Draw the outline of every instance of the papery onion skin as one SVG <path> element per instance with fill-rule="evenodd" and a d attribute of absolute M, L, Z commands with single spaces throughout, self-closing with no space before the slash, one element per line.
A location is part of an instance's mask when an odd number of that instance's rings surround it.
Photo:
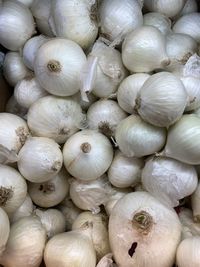
<path fill-rule="evenodd" d="M 153 157 L 146 161 L 145 166 L 142 171 L 142 183 L 145 189 L 162 203 L 170 207 L 175 207 L 179 205 L 179 200 L 183 198 L 192 194 L 195 190 L 197 186 L 198 180 L 197 172 L 193 166 L 189 165 L 173 159 L 165 157 Z"/>
<path fill-rule="evenodd" d="M 23 4 L 19 2 L 7 0 L 8 1 L 3 1 L 0 11 L 0 43 L 8 49 L 12 51 L 17 51 L 21 48 L 22 48 L 25 42 L 32 36 L 35 31 L 34 26 L 34 21 L 31 13 L 29 9 Z"/>
<path fill-rule="evenodd" d="M 181 225 L 178 217 L 174 210 L 166 207 L 148 193 L 144 192 L 136 192 L 125 195 L 126 196 L 119 200 L 112 210 L 109 221 L 109 236 L 111 248 L 114 255 L 114 258 L 118 266 L 125 267 L 133 267 L 131 266 L 146 267 L 171 267 L 173 264 L 175 259 L 176 249 L 180 241 L 181 235 Z"/>

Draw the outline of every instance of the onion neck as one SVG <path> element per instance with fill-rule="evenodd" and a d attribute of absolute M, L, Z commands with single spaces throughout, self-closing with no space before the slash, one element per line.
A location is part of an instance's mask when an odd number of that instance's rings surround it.
<path fill-rule="evenodd" d="M 109 126 L 109 122 L 103 121 L 105 122 L 100 122 L 98 126 L 99 131 L 108 137 L 114 136 L 113 135 L 113 129 L 112 131 L 110 124 Z"/>
<path fill-rule="evenodd" d="M 136 213 L 133 218 L 132 222 L 134 226 L 135 227 L 137 228 L 139 232 L 145 235 L 147 235 L 150 231 L 152 227 L 153 223 L 153 219 L 151 215 L 145 211 L 141 211 L 137 213 Z"/>
<path fill-rule="evenodd" d="M 61 65 L 59 61 L 55 60 L 50 60 L 47 65 L 47 67 L 50 72 L 54 72 L 57 73 L 61 71 Z"/>
<path fill-rule="evenodd" d="M 87 142 L 84 143 L 80 146 L 82 147 L 80 147 L 83 153 L 89 153 L 91 150 L 91 145 Z"/>
<path fill-rule="evenodd" d="M 1 186 L 0 189 L 0 206 L 4 206 L 8 203 L 6 202 L 11 199 L 13 195 L 13 191 L 12 188 L 8 188 Z"/>

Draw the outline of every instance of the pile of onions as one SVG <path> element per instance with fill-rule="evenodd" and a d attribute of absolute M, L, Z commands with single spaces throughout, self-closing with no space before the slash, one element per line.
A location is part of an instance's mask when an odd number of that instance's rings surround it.
<path fill-rule="evenodd" d="M 156 267 L 199 267 L 200 257 L 200 183 L 198 179 L 200 172 L 200 19 L 197 0 L 58 0 L 0 0 L 0 185 L 0 266 L 11 267 Z"/>

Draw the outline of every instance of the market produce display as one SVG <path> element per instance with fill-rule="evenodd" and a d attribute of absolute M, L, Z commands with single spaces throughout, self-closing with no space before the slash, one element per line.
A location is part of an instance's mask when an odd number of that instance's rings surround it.
<path fill-rule="evenodd" d="M 200 2 L 196 0 L 0 0 L 0 222 L 0 267 L 200 267 L 200 59 Z"/>

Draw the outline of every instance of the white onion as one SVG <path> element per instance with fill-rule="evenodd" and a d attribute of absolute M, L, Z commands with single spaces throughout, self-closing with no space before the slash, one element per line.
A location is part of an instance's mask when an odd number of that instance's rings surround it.
<path fill-rule="evenodd" d="M 52 1 L 51 15 L 50 22 L 51 28 L 56 36 L 65 38 L 73 41 L 80 45 L 84 49 L 88 48 L 94 42 L 96 38 L 98 33 L 97 12 L 97 4 L 95 0 L 87 0 L 83 1 L 71 0 L 61 0 L 57 1 Z"/>
<path fill-rule="evenodd" d="M 19 153 L 18 167 L 21 174 L 29 181 L 37 183 L 45 182 L 53 178 L 60 170 L 62 166 L 63 160 L 62 154 L 60 150 L 59 145 L 53 140 L 49 138 L 41 137 L 30 137 L 26 142 L 22 148 Z"/>
<path fill-rule="evenodd" d="M 72 229 L 74 230 L 79 229 L 85 225 L 87 223 L 92 225 L 92 239 L 93 243 L 96 253 L 97 257 L 97 261 L 98 261 L 104 256 L 108 253 L 110 252 L 109 240 L 108 235 L 108 219 L 105 214 L 101 213 L 97 214 L 92 214 L 92 212 L 86 211 L 87 212 L 82 212 L 76 219 L 73 224 Z"/>
<path fill-rule="evenodd" d="M 14 96 L 18 103 L 23 107 L 29 109 L 31 105 L 39 99 L 47 95 L 48 93 L 40 86 L 35 78 L 35 77 L 30 76 L 32 77 L 27 77 L 22 80 L 18 82 L 14 89 Z"/>
<path fill-rule="evenodd" d="M 117 90 L 117 88 L 122 80 L 127 76 L 127 71 L 124 66 L 122 61 L 121 54 L 118 50 L 110 46 L 108 46 L 102 42 L 98 40 L 97 41 L 94 45 L 88 57 L 88 61 L 91 56 L 93 58 L 97 60 L 96 67 L 96 75 L 95 77 L 93 87 L 88 91 L 92 90 L 92 93 L 98 97 L 108 97 Z M 88 77 L 92 76 L 92 71 L 89 70 Z"/>
<path fill-rule="evenodd" d="M 0 113 L 0 163 L 13 162 L 17 161 L 17 154 L 20 150 L 24 144 L 26 140 L 29 135 L 29 130 L 27 126 L 27 124 L 23 119 L 16 115 L 8 113 Z"/>
<path fill-rule="evenodd" d="M 59 210 L 55 209 L 49 209 L 45 210 L 37 209 L 33 212 L 40 218 L 42 224 L 46 230 L 47 236 L 48 238 L 52 238 L 55 235 L 61 233 L 65 231 L 65 220 L 64 216 Z"/>
<path fill-rule="evenodd" d="M 15 266 L 16 267 L 38 267 L 42 261 L 44 246 L 45 248 L 46 236 L 46 232 L 38 218 L 31 216 L 22 218 L 13 224 L 12 224 L 8 241 L 3 256 L 0 261 L 4 266 L 11 267 Z"/>
<path fill-rule="evenodd" d="M 64 168 L 57 174 L 57 175 L 50 180 L 46 182 L 42 183 L 29 183 L 28 186 L 28 190 L 31 197 L 31 198 L 35 204 L 41 207 L 47 208 L 52 207 L 60 203 L 60 202 L 64 200 L 64 199 L 68 193 L 69 188 L 68 179 L 68 175 Z"/>
<path fill-rule="evenodd" d="M 59 143 L 64 143 L 67 139 L 81 128 L 84 127 L 85 116 L 82 113 L 80 105 L 69 97 L 63 98 L 50 95 L 42 98 L 35 102 L 30 108 L 28 112 L 27 118 L 27 122 L 29 127 L 31 131 L 35 136 L 39 136 L 48 137 L 53 139 Z"/>
<path fill-rule="evenodd" d="M 29 216 L 32 214 L 33 210 L 33 204 L 31 199 L 28 193 L 24 201 L 19 208 L 17 208 L 15 212 L 12 215 L 10 219 L 10 220 L 12 223 L 24 217 Z"/>
<path fill-rule="evenodd" d="M 136 107 L 140 116 L 147 122 L 160 127 L 167 127 L 180 119 L 183 113 L 186 106 L 188 100 L 186 92 L 184 86 L 180 80 L 180 79 L 171 73 L 167 72 L 161 72 L 151 76 L 144 84 L 138 94 L 136 102 Z"/>
<path fill-rule="evenodd" d="M 24 63 L 29 69 L 34 70 L 34 62 L 37 51 L 41 45 L 48 41 L 50 39 L 43 35 L 41 35 L 30 38 L 27 42 L 26 42 L 23 48 L 23 59 Z"/>
<path fill-rule="evenodd" d="M 180 244 L 178 247 L 177 252 L 176 259 L 176 263 L 177 263 L 179 267 L 197 267 L 199 266 L 200 250 L 200 237 L 198 236 L 194 237 L 192 237 L 184 239 Z"/>
<path fill-rule="evenodd" d="M 5 249 L 6 245 L 6 244 L 8 240 L 10 231 L 10 224 L 9 219 L 5 211 L 1 208 L 0 209 L 0 219 L 1 223 L 0 230 L 0 257 Z"/>
<path fill-rule="evenodd" d="M 3 66 L 3 73 L 7 81 L 11 86 L 15 86 L 17 83 L 18 82 L 31 74 L 27 67 L 24 64 L 22 58 L 18 52 L 8 52 L 5 57 L 4 63 Z"/>
<path fill-rule="evenodd" d="M 189 114 L 191 115 L 185 115 L 169 129 L 166 145 L 163 152 L 164 155 L 178 160 L 183 162 L 186 163 L 194 165 L 200 164 L 200 118 L 198 118 L 198 116 L 194 114 Z"/>
<path fill-rule="evenodd" d="M 27 111 L 27 109 L 22 107 L 22 106 L 19 105 L 14 96 L 13 94 L 8 100 L 6 104 L 5 111 L 8 113 L 14 114 L 22 118 L 23 119 L 27 118 L 26 117 Z"/>
<path fill-rule="evenodd" d="M 151 194 L 155 197 L 161 202 L 162 202 L 170 207 L 175 207 L 179 205 L 179 200 L 183 198 L 192 194 L 195 190 L 197 186 L 198 181 L 198 177 L 196 171 L 194 167 L 189 165 L 170 158 L 162 157 L 156 157 L 158 158 L 153 157 L 147 161 L 143 170 L 142 171 L 142 183 L 145 189 Z"/>
<path fill-rule="evenodd" d="M 170 19 L 166 16 L 163 14 L 156 12 L 151 12 L 144 14 L 144 18 L 143 16 L 144 21 L 143 25 L 149 26 L 153 26 L 157 28 L 161 31 L 161 33 L 165 35 L 171 32 L 171 27 L 172 23 Z"/>
<path fill-rule="evenodd" d="M 185 4 L 183 8 L 180 13 L 179 15 L 178 13 L 178 17 L 180 17 L 190 13 L 197 12 L 198 10 L 198 5 L 196 1 L 197 0 L 186 0 Z"/>
<path fill-rule="evenodd" d="M 40 32 L 47 36 L 51 36 L 50 37 L 54 36 L 48 21 L 50 16 L 51 8 L 51 4 L 52 0 L 34 0 L 33 4 L 31 6 L 31 11 L 33 15 L 35 18 L 37 26 Z"/>
<path fill-rule="evenodd" d="M 172 71 L 177 70 L 175 69 L 181 68 L 181 65 L 185 65 L 185 64 L 188 60 L 197 50 L 197 42 L 191 37 L 185 34 L 175 33 L 173 33 L 166 36 L 166 50 L 167 54 L 171 61 L 170 65 L 166 67 L 167 70 Z"/>
<path fill-rule="evenodd" d="M 102 134 L 93 130 L 84 130 L 74 134 L 68 139 L 65 144 L 63 150 L 64 164 L 68 172 L 73 176 L 84 181 L 88 181 L 95 180 L 106 172 L 110 165 L 112 161 L 113 155 L 113 150 L 108 138 Z"/>
<path fill-rule="evenodd" d="M 130 32 L 126 37 L 123 43 L 122 48 L 122 59 L 124 64 L 126 68 L 132 72 L 148 72 L 152 71 L 156 69 L 165 68 L 170 62 L 167 56 L 165 48 L 165 38 L 161 32 L 156 28 L 152 26 L 143 26 L 139 28 Z"/>
<path fill-rule="evenodd" d="M 24 44 L 33 34 L 35 30 L 34 27 L 34 21 L 31 13 L 29 9 L 23 4 L 17 1 L 16 1 L 7 0 L 2 3 L 0 11 L 0 43 L 8 49 L 13 51 L 17 51 L 22 48 Z"/>
<path fill-rule="evenodd" d="M 135 102 L 138 93 L 141 88 L 146 80 L 150 77 L 150 75 L 145 73 L 137 73 L 139 74 L 134 74 L 129 76 L 122 81 L 117 91 L 117 100 L 120 107 L 127 112 L 131 114 L 134 112 Z"/>
<path fill-rule="evenodd" d="M 144 164 L 142 159 L 136 158 L 132 158 L 124 156 L 120 151 L 116 151 L 115 154 L 114 158 L 108 170 L 108 177 L 111 184 L 115 186 L 120 188 L 124 188 L 132 186 L 135 186 L 140 180 L 141 176 L 141 172 Z"/>
<path fill-rule="evenodd" d="M 116 130 L 116 134 L 115 138 L 120 150 L 125 156 L 130 157 L 140 157 L 152 154 L 161 150 L 165 143 L 166 137 L 166 129 L 162 128 L 151 125 L 145 122 L 138 116 L 134 115 L 131 115 L 126 118 L 120 122 Z"/>
<path fill-rule="evenodd" d="M 180 241 L 181 233 L 181 225 L 177 215 L 173 210 L 166 207 L 148 193 L 144 192 L 135 192 L 126 195 L 126 196 L 119 200 L 112 210 L 109 220 L 109 238 L 112 252 L 113 252 L 115 260 L 118 266 L 124 266 L 129 267 L 133 266 L 158 267 L 163 266 L 170 267 L 174 264 L 176 249 Z"/>
<path fill-rule="evenodd" d="M 21 206 L 25 199 L 27 194 L 27 185 L 25 180 L 18 171 L 11 167 L 4 165 L 0 165 L 0 205 L 9 215 L 14 212 Z"/>
<path fill-rule="evenodd" d="M 119 106 L 116 101 L 110 100 L 100 99 L 102 100 L 97 101 L 90 106 L 87 112 L 87 121 L 89 129 L 96 130 L 97 130 L 102 133 L 108 137 L 114 136 L 116 128 L 119 122 L 126 117 L 127 117 L 127 115 Z"/>
<path fill-rule="evenodd" d="M 173 27 L 173 31 L 176 33 L 181 33 L 186 34 L 192 37 L 198 42 L 200 41 L 200 14 L 196 12 L 188 14 L 187 14 L 179 18 L 176 22 Z"/>
<path fill-rule="evenodd" d="M 54 266 L 64 267 L 68 266 L 73 267 L 96 267 L 96 255 L 93 244 L 91 238 L 91 229 L 87 226 L 83 227 L 85 228 L 72 231 L 59 234 L 50 239 L 47 244 L 45 248 L 44 255 L 44 259 L 46 267 L 56 267 Z"/>
<path fill-rule="evenodd" d="M 100 8 L 99 12 L 100 20 L 100 26 L 101 26 L 100 30 L 103 35 L 110 40 L 113 41 L 121 35 L 125 36 L 128 32 L 141 26 L 142 26 L 143 20 L 142 15 L 141 8 L 137 1 L 135 0 L 126 0 L 122 1 L 118 0 L 104 0 L 101 5 Z"/>
<path fill-rule="evenodd" d="M 83 51 L 79 45 L 74 42 L 70 40 L 65 39 L 55 38 L 45 43 L 39 48 L 35 58 L 34 67 L 35 74 L 37 79 L 41 86 L 49 92 L 49 93 L 61 96 L 67 96 L 72 95 L 78 92 L 79 88 L 79 76 L 83 67 L 86 62 L 86 57 Z"/>
<path fill-rule="evenodd" d="M 92 213 L 96 214 L 100 212 L 100 205 L 105 204 L 108 200 L 113 191 L 109 182 L 106 176 L 103 176 L 93 181 L 86 182 L 75 179 L 72 180 L 70 184 L 70 196 L 75 205 L 79 208 L 83 210 L 87 210 L 92 211 Z"/>
<path fill-rule="evenodd" d="M 163 14 L 169 17 L 173 17 L 177 15 L 183 8 L 185 3 L 185 0 L 175 0 L 177 1 L 171 0 L 144 0 L 144 6 L 150 11 L 158 12 Z"/>

